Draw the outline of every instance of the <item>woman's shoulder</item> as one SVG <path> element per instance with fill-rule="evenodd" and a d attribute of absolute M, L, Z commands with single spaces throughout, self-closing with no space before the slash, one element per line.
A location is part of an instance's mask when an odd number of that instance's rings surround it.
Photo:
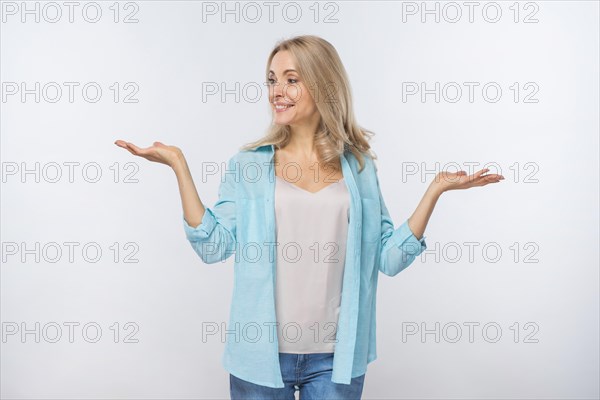
<path fill-rule="evenodd" d="M 370 152 L 366 151 L 360 151 L 360 155 L 362 160 L 363 169 L 362 167 L 361 173 L 367 171 L 373 173 L 377 171 L 377 167 L 375 163 L 375 160 Z M 356 155 L 351 151 L 346 151 L 345 154 L 348 161 L 351 166 L 355 169 L 360 170 L 360 162 Z"/>
<path fill-rule="evenodd" d="M 271 154 L 271 145 L 264 145 L 251 149 L 238 149 L 234 154 L 229 157 L 228 164 L 236 166 L 243 166 L 249 163 L 261 163 L 268 161 L 269 157 Z"/>

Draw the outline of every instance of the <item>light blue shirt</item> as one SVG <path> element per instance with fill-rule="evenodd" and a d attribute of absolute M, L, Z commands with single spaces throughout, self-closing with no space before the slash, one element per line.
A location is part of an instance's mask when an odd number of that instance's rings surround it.
<path fill-rule="evenodd" d="M 234 283 L 229 322 L 227 326 L 225 349 L 222 359 L 223 366 L 228 372 L 241 379 L 260 385 L 276 388 L 284 388 L 279 361 L 275 299 L 275 276 L 276 264 L 274 195 L 275 173 L 273 165 L 274 145 L 264 145 L 254 150 L 240 151 L 229 159 L 218 192 L 219 197 L 213 208 L 206 207 L 200 226 L 193 228 L 183 219 L 185 234 L 194 250 L 204 262 L 210 264 L 222 261 L 234 255 Z M 364 155 L 365 168 L 359 173 L 359 162 L 349 150 L 341 158 L 343 178 L 350 195 L 350 224 L 348 230 L 341 303 L 333 364 L 332 383 L 350 384 L 352 378 L 365 374 L 369 363 L 377 359 L 376 340 L 376 294 L 379 271 L 389 276 L 395 276 L 407 267 L 426 249 L 425 236 L 418 240 L 408 226 L 408 219 L 395 230 L 380 190 L 376 166 L 370 157 Z"/>

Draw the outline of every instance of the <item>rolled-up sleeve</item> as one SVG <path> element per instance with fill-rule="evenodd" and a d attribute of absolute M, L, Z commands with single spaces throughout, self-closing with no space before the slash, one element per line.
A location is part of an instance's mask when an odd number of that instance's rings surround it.
<path fill-rule="evenodd" d="M 418 240 L 408 225 L 408 218 L 396 230 L 383 198 L 376 171 L 375 173 L 381 208 L 381 225 L 382 239 L 381 252 L 379 256 L 379 270 L 386 275 L 390 276 L 394 276 L 409 266 L 427 247 L 424 236 Z"/>
<path fill-rule="evenodd" d="M 212 208 L 205 206 L 205 212 L 200 223 L 197 227 L 193 227 L 188 224 L 183 215 L 182 217 L 184 230 L 186 237 L 194 250 L 205 263 L 210 264 L 225 260 L 235 253 L 236 243 L 236 185 L 240 178 L 239 169 L 234 156 L 227 161 L 227 169 L 220 175 L 224 175 L 219 186 L 218 199 Z"/>

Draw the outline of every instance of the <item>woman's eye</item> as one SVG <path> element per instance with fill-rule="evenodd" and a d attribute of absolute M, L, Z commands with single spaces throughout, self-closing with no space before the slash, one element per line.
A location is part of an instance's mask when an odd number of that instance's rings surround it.
<path fill-rule="evenodd" d="M 289 78 L 287 83 L 294 84 L 298 83 L 298 80 L 293 78 Z M 272 78 L 269 78 L 267 81 L 268 84 L 274 84 L 275 82 L 276 81 Z"/>

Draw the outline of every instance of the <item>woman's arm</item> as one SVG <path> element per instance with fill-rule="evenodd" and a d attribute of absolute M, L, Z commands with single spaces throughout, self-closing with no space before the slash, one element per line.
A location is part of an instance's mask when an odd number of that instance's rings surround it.
<path fill-rule="evenodd" d="M 185 221 L 192 227 L 197 227 L 201 222 L 205 212 L 205 208 L 199 197 L 187 163 L 182 153 L 179 154 L 172 167 L 177 179 Z"/>
<path fill-rule="evenodd" d="M 238 176 L 234 167 L 237 163 L 235 155 L 228 160 L 225 180 L 221 180 L 218 192 L 218 199 L 212 207 L 204 207 L 200 201 L 186 163 L 174 163 L 174 169 L 178 180 L 184 213 L 183 224 L 186 236 L 195 251 L 205 263 L 210 264 L 226 260 L 236 252 L 237 245 L 236 234 L 237 227 L 236 214 L 236 182 Z"/>
<path fill-rule="evenodd" d="M 435 206 L 442 193 L 437 186 L 430 185 L 412 215 L 408 220 L 408 224 L 410 229 L 418 240 L 420 240 L 424 233 L 428 222 Z"/>
<path fill-rule="evenodd" d="M 122 140 L 116 140 L 115 145 L 127 149 L 130 153 L 154 162 L 165 164 L 171 167 L 175 173 L 177 178 L 183 210 L 183 224 L 186 236 L 195 251 L 205 263 L 214 263 L 225 260 L 235 252 L 236 242 L 235 199 L 235 179 L 226 174 L 227 178 L 219 187 L 219 199 L 212 208 L 205 208 L 199 197 L 184 155 L 178 147 L 165 145 L 160 142 L 154 142 L 153 146 L 144 149 Z M 228 171 L 233 170 L 234 156 L 228 162 Z"/>
<path fill-rule="evenodd" d="M 379 266 L 380 271 L 389 276 L 394 276 L 409 266 L 427 247 L 423 235 L 430 217 L 437 201 L 443 192 L 450 190 L 467 188 L 474 186 L 481 186 L 504 179 L 501 175 L 493 175 L 481 176 L 487 170 L 481 170 L 468 178 L 463 170 L 456 173 L 440 173 L 430 185 L 413 214 L 396 229 L 393 228 L 393 223 L 379 187 L 379 181 L 376 174 L 379 197 L 381 206 L 382 244 Z"/>
<path fill-rule="evenodd" d="M 184 218 L 190 225 L 196 227 L 201 223 L 205 209 L 199 197 L 186 161 L 181 149 L 175 146 L 169 146 L 159 142 L 154 142 L 152 146 L 144 149 L 136 146 L 132 143 L 121 140 L 116 140 L 115 144 L 120 147 L 124 148 L 134 155 L 145 158 L 150 161 L 167 165 L 173 169 L 177 177 L 182 204 L 184 212 Z"/>

